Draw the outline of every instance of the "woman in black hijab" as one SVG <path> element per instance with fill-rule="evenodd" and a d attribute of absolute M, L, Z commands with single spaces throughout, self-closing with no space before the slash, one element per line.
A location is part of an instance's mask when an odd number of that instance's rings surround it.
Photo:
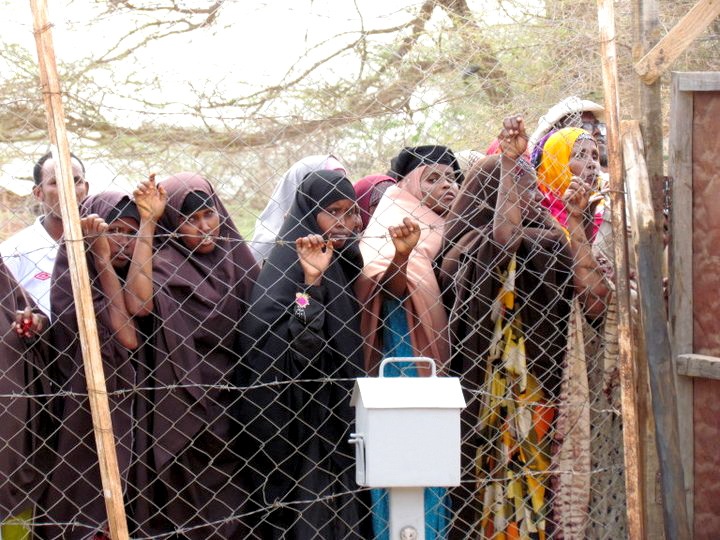
<path fill-rule="evenodd" d="M 308 174 L 299 187 L 293 204 L 280 232 L 281 243 L 273 248 L 261 272 L 252 296 L 252 305 L 242 324 L 242 348 L 248 352 L 240 383 L 248 387 L 237 413 L 246 436 L 241 445 L 248 458 L 248 469 L 254 473 L 257 487 L 253 498 L 262 510 L 256 533 L 263 538 L 366 538 L 371 536 L 368 492 L 356 492 L 353 451 L 347 441 L 354 414 L 349 403 L 353 379 L 362 375 L 362 339 L 360 331 L 360 308 L 351 287 L 362 268 L 362 260 L 354 237 L 361 224 L 351 182 L 340 171 L 319 171 Z M 268 509 L 275 503 L 282 505 L 277 510 Z"/>

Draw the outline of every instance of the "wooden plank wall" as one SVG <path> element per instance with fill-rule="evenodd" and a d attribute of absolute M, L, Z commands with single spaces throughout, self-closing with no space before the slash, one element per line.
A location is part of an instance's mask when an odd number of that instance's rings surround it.
<path fill-rule="evenodd" d="M 693 242 L 693 353 L 720 357 L 720 135 L 720 91 L 708 92 L 693 93 L 692 169 L 693 187 Z M 696 539 L 717 538 L 720 534 L 720 453 L 717 448 L 720 441 L 720 381 L 706 378 L 694 378 L 693 398 L 694 404 L 694 505 L 694 535 Z"/>

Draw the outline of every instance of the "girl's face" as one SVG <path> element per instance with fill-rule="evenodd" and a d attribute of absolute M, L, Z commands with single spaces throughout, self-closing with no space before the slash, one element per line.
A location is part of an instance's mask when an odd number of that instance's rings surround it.
<path fill-rule="evenodd" d="M 139 226 L 137 219 L 126 217 L 122 217 L 112 222 L 108 225 L 107 236 L 111 254 L 111 261 L 113 268 L 121 269 L 127 266 L 130 262 L 135 248 L 136 237 Z"/>
<path fill-rule="evenodd" d="M 584 182 L 591 186 L 595 186 L 600 169 L 599 156 L 597 145 L 594 140 L 584 138 L 575 142 L 573 147 L 568 166 L 573 176 L 579 177 Z"/>
<path fill-rule="evenodd" d="M 458 185 L 456 181 L 455 172 L 452 166 L 437 164 L 426 166 L 420 179 L 420 188 L 423 195 L 422 202 L 437 214 L 443 216 L 448 212 L 458 193 Z"/>
<path fill-rule="evenodd" d="M 186 218 L 186 220 L 179 226 L 177 231 L 180 235 L 183 243 L 187 249 L 194 253 L 206 254 L 214 251 L 219 234 L 220 224 L 220 217 L 215 208 L 207 207 L 199 210 Z"/>
<path fill-rule="evenodd" d="M 328 239 L 332 239 L 335 248 L 340 248 L 344 246 L 346 241 L 344 238 L 353 236 L 361 230 L 362 223 L 358 209 L 355 201 L 348 199 L 340 199 L 321 209 L 316 218 L 317 223 L 322 235 Z"/>

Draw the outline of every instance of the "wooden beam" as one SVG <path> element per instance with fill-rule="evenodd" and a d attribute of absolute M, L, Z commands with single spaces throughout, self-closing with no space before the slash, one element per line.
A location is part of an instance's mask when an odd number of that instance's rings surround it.
<path fill-rule="evenodd" d="M 643 471 L 637 399 L 634 349 L 632 340 L 627 231 L 624 193 L 625 189 L 619 133 L 619 93 L 614 6 L 613 0 L 597 0 L 606 122 L 608 130 L 608 159 L 610 178 L 615 267 L 615 292 L 617 300 L 619 364 L 621 395 L 627 517 L 629 538 L 633 540 L 644 540 L 645 505 L 642 478 Z"/>
<path fill-rule="evenodd" d="M 678 356 L 676 364 L 677 373 L 683 375 L 690 377 L 695 377 L 720 380 L 720 357 L 695 354 L 686 354 Z"/>
<path fill-rule="evenodd" d="M 645 502 L 645 534 L 647 538 L 664 538 L 664 521 L 661 497 L 658 496 L 660 483 L 659 462 L 656 446 L 655 424 L 650 393 L 649 374 L 644 334 L 639 316 L 633 318 L 633 337 L 635 344 L 635 361 L 637 380 L 638 412 L 643 470 L 642 478 Z M 657 218 L 661 218 L 664 205 L 664 168 L 662 123 L 656 121 L 662 114 L 661 80 L 647 86 L 639 77 L 635 75 L 635 112 L 630 117 L 640 119 L 644 145 L 645 157 L 649 175 L 652 180 L 653 201 Z M 663 34 L 659 18 L 658 0 L 632 0 L 633 12 L 633 35 L 632 64 L 638 62 L 659 40 Z M 637 269 L 636 246 L 632 245 L 630 267 Z"/>
<path fill-rule="evenodd" d="M 627 122 L 623 138 L 623 152 L 632 220 L 631 226 L 638 250 L 638 286 L 640 294 L 640 309 L 648 357 L 652 403 L 655 421 L 656 441 L 660 464 L 666 539 L 689 540 L 691 536 L 687 516 L 684 477 L 680 445 L 674 371 L 666 318 L 664 294 L 662 283 L 662 257 L 663 245 L 660 231 L 656 225 L 649 180 L 644 161 L 639 122 Z"/>
<path fill-rule="evenodd" d="M 641 97 L 641 112 L 640 118 L 644 149 L 644 156 L 650 180 L 657 223 L 662 223 L 664 200 L 664 166 L 662 122 L 657 121 L 662 115 L 661 81 L 656 81 L 652 84 L 645 84 L 639 76 L 636 81 Z M 641 42 L 639 47 L 643 56 L 656 45 L 662 34 L 660 23 L 658 0 L 640 0 L 640 8 L 641 16 L 639 33 Z"/>
<path fill-rule="evenodd" d="M 653 84 L 672 63 L 720 14 L 720 0 L 699 0 L 681 20 L 634 66 L 636 72 L 646 84 Z"/>
<path fill-rule="evenodd" d="M 123 498 L 107 393 L 89 276 L 71 165 L 70 151 L 65 128 L 65 118 L 46 0 L 30 0 L 33 17 L 33 25 L 39 62 L 41 87 L 46 108 L 49 135 L 52 146 L 64 232 L 72 280 L 72 286 L 77 315 L 80 341 L 83 355 L 88 394 L 92 417 L 103 492 L 107 510 L 109 530 L 112 540 L 124 540 L 128 538 L 128 531 L 123 503 Z"/>
<path fill-rule="evenodd" d="M 677 79 L 677 89 L 682 92 L 713 91 L 720 91 L 720 72 L 674 72 L 672 77 Z"/>
<path fill-rule="evenodd" d="M 668 169 L 672 182 L 672 198 L 670 218 L 669 273 L 669 319 L 672 336 L 671 342 L 673 358 L 693 351 L 694 328 L 693 301 L 693 253 L 692 249 L 693 211 L 692 131 L 694 110 L 692 93 L 680 90 L 691 74 L 683 73 L 672 73 L 672 80 L 669 145 L 669 162 Z M 694 400 L 693 379 L 678 375 L 676 383 L 678 414 L 683 420 L 679 425 L 689 523 L 694 524 Z"/>

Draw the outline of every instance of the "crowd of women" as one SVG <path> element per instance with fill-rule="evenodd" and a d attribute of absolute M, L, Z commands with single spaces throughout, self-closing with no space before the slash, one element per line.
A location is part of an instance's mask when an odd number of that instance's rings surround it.
<path fill-rule="evenodd" d="M 576 538 L 592 536 L 597 511 L 603 472 L 614 476 L 619 424 L 591 420 L 594 411 L 612 409 L 612 364 L 603 341 L 603 327 L 614 304 L 603 217 L 598 146 L 590 133 L 578 127 L 561 128 L 544 139 L 541 155 L 531 165 L 523 119 L 506 118 L 494 156 L 474 156 L 463 170 L 453 151 L 443 146 L 407 147 L 391 160 L 389 173 L 351 182 L 342 164 L 332 156 L 313 156 L 296 163 L 283 178 L 258 222 L 252 244 L 244 242 L 213 185 L 199 174 L 179 173 L 157 183 L 153 175 L 129 195 L 108 191 L 83 200 L 81 215 L 126 512 L 133 538 L 388 538 L 388 499 L 385 491 L 360 489 L 355 483 L 355 458 L 348 440 L 354 417 L 349 398 L 354 378 L 376 374 L 383 357 L 431 357 L 442 375 L 460 377 L 468 406 L 462 413 L 462 486 L 425 489 L 426 538 Z M 4 485 L 0 493 L 2 520 L 33 507 L 33 534 L 39 538 L 104 538 L 107 524 L 66 251 L 62 245 L 53 270 L 50 322 L 42 317 L 1 262 L 0 272 L 6 332 L 2 335 L 2 427 L 5 443 L 0 454 Z M 391 364 L 384 376 L 425 376 L 428 367 L 409 361 Z M 589 441 L 602 435 L 608 455 L 597 456 Z"/>

